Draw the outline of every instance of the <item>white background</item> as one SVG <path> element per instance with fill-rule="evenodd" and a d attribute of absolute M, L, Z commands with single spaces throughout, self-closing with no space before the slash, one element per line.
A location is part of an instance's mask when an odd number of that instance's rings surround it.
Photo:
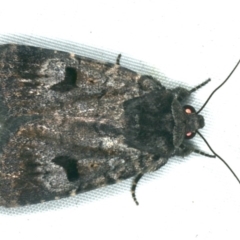
<path fill-rule="evenodd" d="M 0 15 L 0 43 L 15 43 L 32 45 L 55 49 L 59 49 L 114 62 L 118 53 L 122 53 L 122 65 L 145 74 L 150 74 L 160 79 L 165 86 L 172 87 L 179 85 L 190 88 L 211 77 L 211 83 L 193 95 L 190 101 L 198 110 L 213 89 L 223 81 L 240 58 L 240 24 L 239 1 L 180 1 L 126 0 L 116 1 L 112 0 L 64 1 L 8 1 L 1 2 Z M 114 239 L 233 239 L 240 239 L 239 217 L 240 213 L 240 186 L 225 166 L 218 160 L 193 154 L 185 158 L 171 158 L 167 165 L 155 173 L 144 176 L 137 187 L 137 195 L 140 205 L 136 207 L 130 195 L 131 179 L 115 185 L 63 200 L 21 208 L 11 209 L 0 208 L 0 239 L 7 239 Z M 201 132 L 219 155 L 225 159 L 240 178 L 240 126 L 239 105 L 240 67 L 228 82 L 214 97 L 202 112 L 205 117 L 206 126 Z M 195 144 L 198 149 L 210 152 L 200 138 L 196 137 Z"/>

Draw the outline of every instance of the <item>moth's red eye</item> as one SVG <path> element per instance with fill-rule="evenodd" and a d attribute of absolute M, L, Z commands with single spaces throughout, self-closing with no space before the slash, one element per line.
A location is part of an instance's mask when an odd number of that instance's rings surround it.
<path fill-rule="evenodd" d="M 186 114 L 191 114 L 196 113 L 195 109 L 191 106 L 190 105 L 186 105 L 184 106 L 183 107 L 183 108 Z M 185 139 L 192 139 L 195 135 L 197 133 L 193 132 L 187 132 L 185 135 Z"/>
<path fill-rule="evenodd" d="M 197 134 L 194 132 L 189 132 L 185 134 L 185 139 L 191 139 Z"/>
<path fill-rule="evenodd" d="M 196 111 L 193 107 L 189 105 L 185 105 L 184 107 L 183 105 L 183 108 L 187 114 L 197 113 L 196 112 Z"/>

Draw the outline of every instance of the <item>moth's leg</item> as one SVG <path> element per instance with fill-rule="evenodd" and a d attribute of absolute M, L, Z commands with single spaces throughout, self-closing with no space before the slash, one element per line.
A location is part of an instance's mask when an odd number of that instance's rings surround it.
<path fill-rule="evenodd" d="M 133 180 L 131 188 L 131 191 L 133 199 L 136 204 L 136 205 L 140 205 L 139 204 L 137 200 L 135 191 L 136 191 L 137 184 L 144 174 L 147 173 L 156 171 L 167 163 L 168 159 L 169 158 L 166 158 L 158 156 L 153 156 L 151 165 L 144 169 L 143 168 L 141 172 L 137 173 L 137 174 Z"/>
<path fill-rule="evenodd" d="M 116 61 L 116 65 L 120 65 L 121 54 L 118 54 Z"/>
<path fill-rule="evenodd" d="M 178 88 L 172 89 L 172 93 L 174 93 L 176 97 L 177 100 L 181 102 L 182 100 L 190 96 L 191 92 L 190 91 L 186 89 L 181 87 L 176 87 Z"/>
<path fill-rule="evenodd" d="M 150 75 L 141 75 L 139 80 L 139 84 L 143 90 L 152 90 L 161 89 L 165 89 L 165 87 L 160 83 L 161 82 L 155 79 Z M 122 55 L 120 53 L 117 57 L 116 62 L 115 64 L 120 66 L 120 60 Z"/>
<path fill-rule="evenodd" d="M 193 152 L 198 153 L 196 154 L 200 154 L 204 156 L 213 158 L 217 157 L 215 155 L 211 155 L 200 150 L 196 149 L 191 146 L 185 145 L 181 145 L 177 150 L 175 153 L 175 155 L 184 157 L 192 153 Z"/>
<path fill-rule="evenodd" d="M 141 178 L 144 174 L 143 173 L 139 173 L 134 179 L 131 187 L 131 191 L 133 199 L 137 206 L 138 205 L 139 205 L 138 201 L 137 201 L 135 192 L 137 184 Z"/>
<path fill-rule="evenodd" d="M 202 155 L 208 157 L 214 158 L 217 156 L 209 154 L 197 149 L 194 149 L 194 152 Z"/>
<path fill-rule="evenodd" d="M 210 79 L 207 79 L 207 80 L 200 84 L 190 90 L 184 89 L 186 88 L 178 87 L 172 90 L 172 92 L 176 95 L 177 99 L 177 100 L 181 101 L 185 98 L 189 96 L 190 96 L 190 94 L 194 92 L 204 86 L 209 82 L 210 82 Z"/>
<path fill-rule="evenodd" d="M 208 79 L 202 83 L 198 85 L 190 90 L 191 93 L 194 92 L 204 86 L 212 80 L 210 78 Z"/>

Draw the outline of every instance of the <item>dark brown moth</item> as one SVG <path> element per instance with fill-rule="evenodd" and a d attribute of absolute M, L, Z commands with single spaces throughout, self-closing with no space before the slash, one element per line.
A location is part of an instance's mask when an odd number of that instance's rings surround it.
<path fill-rule="evenodd" d="M 210 156 L 187 144 L 185 140 L 194 136 L 198 129 L 204 127 L 204 118 L 200 115 L 190 106 L 182 106 L 181 101 L 189 96 L 193 92 L 208 82 L 207 81 L 191 90 L 179 87 L 174 89 L 167 89 L 151 76 L 142 75 L 120 66 L 118 57 L 116 64 L 102 62 L 68 53 L 27 46 L 13 45 L 1 45 L 0 50 L 0 205 L 8 207 L 27 205 L 60 198 L 91 190 L 129 178 L 134 177 L 132 188 L 133 197 L 136 203 L 135 191 L 136 185 L 143 174 L 157 170 L 167 162 L 169 158 L 177 155 L 182 156 L 195 152 Z"/>

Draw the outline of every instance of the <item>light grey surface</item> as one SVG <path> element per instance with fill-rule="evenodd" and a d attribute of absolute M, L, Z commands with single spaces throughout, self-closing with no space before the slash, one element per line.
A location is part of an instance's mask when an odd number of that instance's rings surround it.
<path fill-rule="evenodd" d="M 0 12 L 0 43 L 18 43 L 68 51 L 113 62 L 119 52 L 123 55 L 121 64 L 137 71 L 157 77 L 167 86 L 174 87 L 179 85 L 191 88 L 211 76 L 212 82 L 192 96 L 191 101 L 198 110 L 211 91 L 223 81 L 230 72 L 240 57 L 240 35 L 239 26 L 240 18 L 237 2 L 202 1 L 197 4 L 190 1 L 169 2 L 161 1 L 93 1 L 46 2 L 42 1 L 12 1 L 1 5 Z M 143 178 L 137 188 L 137 196 L 141 206 L 135 206 L 130 194 L 131 180 L 115 185 L 63 200 L 23 208 L 7 210 L 0 207 L 0 239 L 69 239 L 73 238 L 92 239 L 210 239 L 240 239 L 239 225 L 240 205 L 240 186 L 231 174 L 218 159 L 211 159 L 193 154 L 185 159 L 174 158 L 162 169 Z M 238 69 L 227 84 L 217 93 L 202 113 L 205 117 L 206 125 L 202 132 L 217 153 L 223 157 L 240 178 L 240 120 L 238 103 L 240 102 L 239 88 L 240 76 L 240 69 Z M 199 149 L 210 152 L 198 136 L 194 142 Z"/>

